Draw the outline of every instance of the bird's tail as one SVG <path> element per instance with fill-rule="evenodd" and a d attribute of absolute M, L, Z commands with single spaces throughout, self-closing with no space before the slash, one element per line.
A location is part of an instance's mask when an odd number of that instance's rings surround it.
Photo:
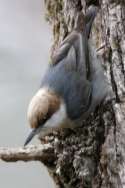
<path fill-rule="evenodd" d="M 93 5 L 91 5 L 87 10 L 85 17 L 85 20 L 86 26 L 85 26 L 87 38 L 91 37 L 90 36 L 92 25 L 98 11 L 98 7 L 97 7 Z"/>
<path fill-rule="evenodd" d="M 92 25 L 98 11 L 98 8 L 96 6 L 92 5 L 87 9 L 85 16 L 82 11 L 78 13 L 75 23 L 75 27 L 74 25 L 75 30 L 83 32 L 83 35 L 85 35 L 85 32 L 88 39 L 89 38 L 91 31 Z"/>
<path fill-rule="evenodd" d="M 78 13 L 78 15 L 76 19 L 75 26 L 75 30 L 76 30 L 78 34 L 76 35 L 78 36 L 76 41 L 74 45 L 75 45 L 76 59 L 78 67 L 79 72 L 83 73 L 86 79 L 88 79 L 90 74 L 90 68 L 89 57 L 88 40 L 89 39 L 92 26 L 94 19 L 97 13 L 98 9 L 96 6 L 93 5 L 89 7 L 85 15 L 84 15 L 82 11 Z"/>

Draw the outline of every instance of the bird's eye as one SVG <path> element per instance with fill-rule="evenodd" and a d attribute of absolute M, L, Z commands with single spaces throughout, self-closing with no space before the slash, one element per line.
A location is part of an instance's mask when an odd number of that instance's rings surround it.
<path fill-rule="evenodd" d="M 40 122 L 40 124 L 44 124 L 47 120 L 48 118 L 47 114 L 46 116 L 44 116 Z"/>
<path fill-rule="evenodd" d="M 49 118 L 50 118 L 50 114 L 48 112 L 46 115 L 42 117 L 43 118 L 39 120 L 38 124 L 39 126 L 44 125 Z"/>

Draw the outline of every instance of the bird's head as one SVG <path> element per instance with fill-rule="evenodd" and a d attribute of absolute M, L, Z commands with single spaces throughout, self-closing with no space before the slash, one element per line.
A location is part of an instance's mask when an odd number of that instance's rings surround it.
<path fill-rule="evenodd" d="M 48 120 L 58 111 L 60 107 L 61 101 L 60 97 L 57 95 L 52 91 L 46 88 L 43 88 L 38 91 L 31 100 L 30 105 L 29 103 L 28 111 L 27 115 L 30 126 L 32 129 L 32 130 L 27 139 L 24 145 L 26 145 L 31 141 L 33 137 L 45 128 L 45 125 Z"/>

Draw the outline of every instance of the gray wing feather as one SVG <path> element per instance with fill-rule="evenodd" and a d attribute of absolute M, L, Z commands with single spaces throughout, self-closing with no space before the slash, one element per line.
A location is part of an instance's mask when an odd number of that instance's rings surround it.
<path fill-rule="evenodd" d="M 59 49 L 53 54 L 51 58 L 53 65 L 55 65 L 60 62 L 60 61 L 66 57 L 70 47 L 70 44 L 68 43 L 64 43 L 66 44 L 61 45 Z"/>
<path fill-rule="evenodd" d="M 87 80 L 81 79 L 80 78 L 78 75 L 73 75 L 71 80 L 70 81 L 70 85 L 72 88 L 71 90 L 67 90 L 68 94 L 68 96 L 65 92 L 65 97 L 64 97 L 66 101 L 67 107 L 67 112 L 70 118 L 76 120 L 74 119 L 79 119 L 89 108 L 89 107 L 91 100 L 91 84 Z"/>

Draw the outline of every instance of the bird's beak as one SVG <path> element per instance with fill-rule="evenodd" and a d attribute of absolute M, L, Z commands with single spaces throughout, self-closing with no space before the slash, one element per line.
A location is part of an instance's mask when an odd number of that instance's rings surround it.
<path fill-rule="evenodd" d="M 32 130 L 26 140 L 24 144 L 25 147 L 33 138 L 39 131 L 38 132 L 39 128 L 36 128 Z"/>

